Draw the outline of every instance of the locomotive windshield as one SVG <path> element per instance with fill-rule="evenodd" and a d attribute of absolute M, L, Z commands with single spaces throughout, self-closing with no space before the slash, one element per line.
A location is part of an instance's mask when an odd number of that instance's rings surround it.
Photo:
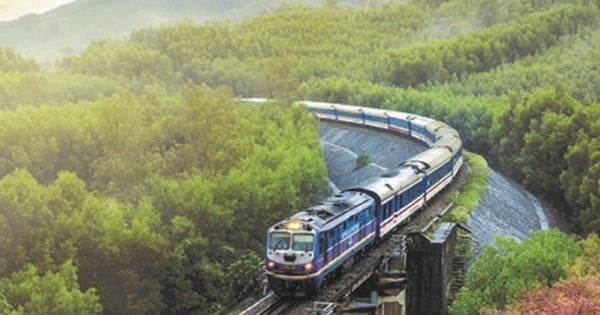
<path fill-rule="evenodd" d="M 270 238 L 270 242 L 269 246 L 271 250 L 283 250 L 288 249 L 290 245 L 290 234 L 286 232 L 273 232 Z"/>
<path fill-rule="evenodd" d="M 314 235 L 312 234 L 301 234 L 297 233 L 293 235 L 293 240 L 292 249 L 295 250 L 299 250 L 309 252 L 307 251 L 312 251 L 313 247 L 314 239 Z"/>

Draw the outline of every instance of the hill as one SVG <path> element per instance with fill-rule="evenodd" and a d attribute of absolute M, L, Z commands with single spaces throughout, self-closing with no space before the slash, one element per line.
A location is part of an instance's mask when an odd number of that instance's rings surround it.
<path fill-rule="evenodd" d="M 0 314 L 32 313 L 79 314 L 213 314 L 257 290 L 264 233 L 269 223 L 316 202 L 326 173 L 313 119 L 288 101 L 299 99 L 355 104 L 414 113 L 445 121 L 458 130 L 466 148 L 487 157 L 490 165 L 548 202 L 577 226 L 582 235 L 600 232 L 600 83 L 600 2 L 561 0 L 418 0 L 381 4 L 382 0 L 361 0 L 359 4 L 378 4 L 363 8 L 338 5 L 342 0 L 315 0 L 316 7 L 287 7 L 233 23 L 199 23 L 195 20 L 139 29 L 128 36 L 98 40 L 41 72 L 40 66 L 8 48 L 0 49 L 0 233 Z M 501 239 L 466 282 L 468 293 L 492 293 L 501 303 L 489 304 L 486 295 L 464 294 L 465 314 L 479 313 L 482 307 L 505 310 L 516 289 L 540 288 L 572 273 L 582 275 L 599 274 L 600 243 L 597 236 L 582 244 L 553 232 L 539 236 L 523 251 L 511 240 Z M 151 11 L 153 1 L 134 7 L 132 2 L 102 1 L 91 7 L 68 7 L 80 23 L 69 28 L 97 25 L 118 29 L 126 29 L 112 20 L 114 15 L 131 15 L 120 22 L 132 22 Z M 238 106 L 233 97 L 262 97 L 278 99 L 277 106 Z M 235 16 L 234 1 L 222 2 L 212 10 L 232 20 Z M 68 11 L 53 11 L 66 15 L 54 21 L 66 24 Z M 582 247 L 567 257 L 565 248 Z M 464 197 L 476 203 L 478 196 L 468 194 Z M 57 28 L 53 32 L 84 32 Z"/>
<path fill-rule="evenodd" d="M 281 1 L 259 0 L 230 0 L 222 1 L 200 0 L 79 0 L 40 15 L 28 15 L 16 20 L 0 23 L 0 46 L 11 46 L 22 55 L 34 58 L 43 63 L 47 63 L 65 55 L 80 53 L 90 42 L 97 38 L 123 36 L 135 29 L 164 24 L 177 20 L 188 19 L 198 23 L 239 20 L 266 11 L 274 10 L 283 4 L 290 5 L 322 5 L 324 0 L 293 0 Z M 338 3 L 357 4 L 359 0 L 345 0 Z"/>

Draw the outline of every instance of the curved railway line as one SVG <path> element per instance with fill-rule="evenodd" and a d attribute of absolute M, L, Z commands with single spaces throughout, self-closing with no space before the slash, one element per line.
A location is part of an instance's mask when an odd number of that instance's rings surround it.
<path fill-rule="evenodd" d="M 243 311 L 240 315 L 256 315 L 279 314 L 302 315 L 310 314 L 317 304 L 322 306 L 315 309 L 324 309 L 328 305 L 334 305 L 343 304 L 353 291 L 366 281 L 380 265 L 384 255 L 392 251 L 395 245 L 393 241 L 394 235 L 403 235 L 412 230 L 427 226 L 451 205 L 450 197 L 462 188 L 468 178 L 470 171 L 466 164 L 451 184 L 442 192 L 410 222 L 394 231 L 392 235 L 354 263 L 351 268 L 341 276 L 328 283 L 313 297 L 306 299 L 294 300 L 277 297 L 273 292 L 269 292 L 265 297 Z M 330 314 L 326 311 L 321 314 Z"/>
<path fill-rule="evenodd" d="M 243 315 L 258 314 L 332 314 L 334 306 L 344 302 L 351 294 L 373 275 L 381 265 L 382 259 L 386 254 L 396 250 L 397 242 L 391 242 L 395 235 L 404 235 L 409 231 L 425 226 L 442 212 L 445 208 L 449 208 L 451 193 L 459 190 L 465 182 L 469 170 L 466 164 L 458 172 L 446 188 L 439 192 L 435 198 L 428 201 L 427 205 L 419 210 L 415 216 L 411 217 L 409 222 L 395 228 L 388 237 L 379 241 L 373 246 L 364 252 L 351 263 L 346 265 L 342 274 L 324 284 L 317 293 L 309 298 L 296 299 L 278 297 L 271 292 L 262 299 L 242 312 Z M 391 132 L 380 126 L 368 126 L 363 118 L 362 124 L 360 121 L 344 121 L 344 123 L 385 133 Z M 427 139 L 416 139 L 430 143 Z M 311 312 L 316 307 L 318 312 Z"/>

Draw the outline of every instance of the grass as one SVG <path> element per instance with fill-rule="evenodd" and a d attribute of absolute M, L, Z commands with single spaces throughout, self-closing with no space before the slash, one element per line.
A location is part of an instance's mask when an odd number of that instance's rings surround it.
<path fill-rule="evenodd" d="M 455 192 L 450 198 L 452 205 L 450 210 L 439 220 L 430 226 L 425 233 L 430 238 L 442 222 L 466 223 L 470 212 L 478 206 L 481 195 L 487 191 L 488 167 L 486 160 L 482 156 L 468 152 L 464 152 L 465 162 L 465 166 L 470 167 L 471 171 L 466 183 L 460 192 Z M 429 222 L 425 222 L 420 228 L 422 230 Z"/>
<path fill-rule="evenodd" d="M 471 174 L 464 187 L 461 192 L 452 197 L 453 207 L 444 217 L 444 221 L 449 221 L 457 223 L 467 222 L 469 213 L 478 206 L 482 194 L 487 191 L 488 167 L 486 160 L 482 156 L 469 152 L 465 152 L 466 163 L 471 169 Z"/>

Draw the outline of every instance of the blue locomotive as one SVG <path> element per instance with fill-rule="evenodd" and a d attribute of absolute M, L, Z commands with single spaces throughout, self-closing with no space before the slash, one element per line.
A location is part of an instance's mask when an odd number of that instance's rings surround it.
<path fill-rule="evenodd" d="M 317 205 L 300 212 L 270 227 L 267 232 L 265 266 L 270 288 L 277 294 L 287 296 L 308 296 L 317 291 L 326 278 L 340 271 L 345 264 L 350 264 L 365 248 L 406 222 L 433 197 L 452 181 L 462 166 L 462 143 L 456 130 L 441 122 L 424 117 L 405 113 L 376 109 L 326 103 L 303 102 L 306 107 L 319 118 L 383 129 L 419 140 L 429 145 L 428 149 L 401 163 L 398 167 L 363 185 L 345 190 Z"/>

